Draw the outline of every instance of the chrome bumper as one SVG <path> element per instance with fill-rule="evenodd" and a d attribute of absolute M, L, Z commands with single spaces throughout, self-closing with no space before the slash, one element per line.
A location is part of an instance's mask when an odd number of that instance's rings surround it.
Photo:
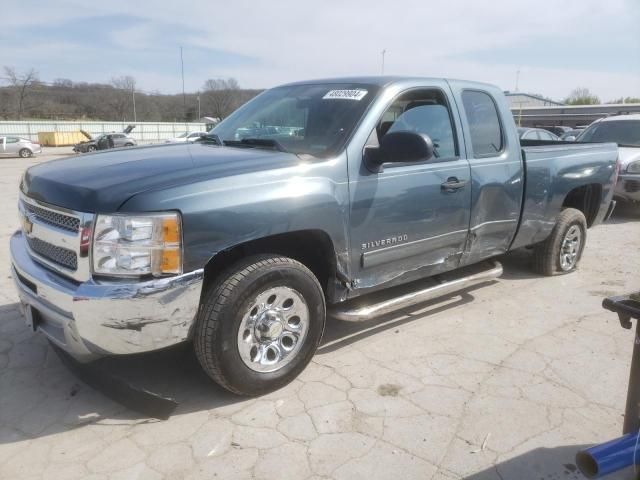
<path fill-rule="evenodd" d="M 22 232 L 18 231 L 11 237 L 10 246 L 13 278 L 16 285 L 27 324 L 35 331 L 41 331 L 53 342 L 80 361 L 90 361 L 104 355 L 139 353 L 159 349 L 185 341 L 189 338 L 198 308 L 204 273 L 202 269 L 175 277 L 157 279 L 136 283 L 128 281 L 108 282 L 92 280 L 81 283 L 74 282 L 46 268 L 32 259 Z"/>

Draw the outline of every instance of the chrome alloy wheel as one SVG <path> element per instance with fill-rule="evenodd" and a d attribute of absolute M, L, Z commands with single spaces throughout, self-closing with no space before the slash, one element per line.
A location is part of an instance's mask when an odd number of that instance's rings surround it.
<path fill-rule="evenodd" d="M 302 347 L 309 327 L 309 309 L 302 295 L 295 290 L 284 286 L 270 288 L 260 293 L 251 303 L 240 324 L 237 341 L 240 355 L 244 363 L 252 370 L 263 373 L 279 370 L 293 360 Z"/>
<path fill-rule="evenodd" d="M 577 263 L 582 241 L 582 231 L 578 225 L 572 225 L 567 231 L 562 241 L 560 252 L 560 266 L 563 271 L 570 271 Z"/>

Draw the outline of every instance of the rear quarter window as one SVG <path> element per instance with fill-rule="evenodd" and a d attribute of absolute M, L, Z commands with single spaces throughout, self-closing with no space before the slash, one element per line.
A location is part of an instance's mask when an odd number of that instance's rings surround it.
<path fill-rule="evenodd" d="M 468 121 L 472 146 L 474 157 L 480 157 L 495 156 L 504 149 L 504 139 L 500 119 L 496 105 L 491 96 L 485 92 L 473 90 L 466 90 L 462 92 L 462 99 L 465 112 Z"/>

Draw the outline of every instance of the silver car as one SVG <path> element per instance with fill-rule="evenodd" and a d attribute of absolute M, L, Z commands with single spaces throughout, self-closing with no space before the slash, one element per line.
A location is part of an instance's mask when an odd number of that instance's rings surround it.
<path fill-rule="evenodd" d="M 0 136 L 0 156 L 18 156 L 24 158 L 30 157 L 34 154 L 42 152 L 41 144 L 34 142 L 27 139 L 15 136 Z"/>

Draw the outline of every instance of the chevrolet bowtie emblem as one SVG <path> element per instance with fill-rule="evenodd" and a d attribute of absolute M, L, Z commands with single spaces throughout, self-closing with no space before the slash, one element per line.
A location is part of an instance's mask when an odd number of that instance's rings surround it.
<path fill-rule="evenodd" d="M 33 223 L 27 215 L 24 215 L 22 219 L 22 228 L 24 233 L 28 235 L 32 232 L 33 227 Z"/>

